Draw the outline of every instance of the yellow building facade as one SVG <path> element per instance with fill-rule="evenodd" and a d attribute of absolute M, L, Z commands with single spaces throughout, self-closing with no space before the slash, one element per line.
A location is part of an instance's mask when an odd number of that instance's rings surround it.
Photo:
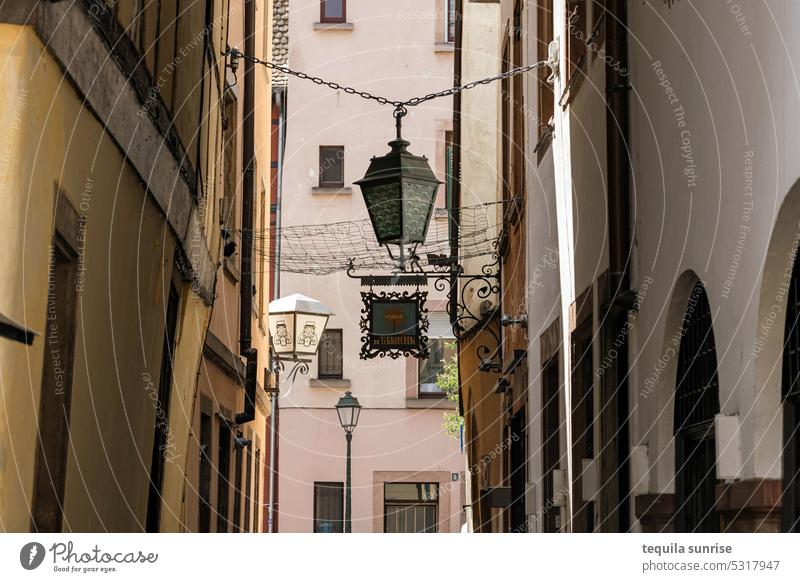
<path fill-rule="evenodd" d="M 223 136 L 227 44 L 232 7 L 227 1 L 189 4 L 177 15 L 175 3 L 118 2 L 52 3 L 22 1 L 0 9 L 0 257 L 0 313 L 3 329 L 0 351 L 0 528 L 6 531 L 184 531 L 187 527 L 186 491 L 192 488 L 194 424 L 202 356 L 217 294 L 222 242 L 220 223 L 226 171 Z"/>

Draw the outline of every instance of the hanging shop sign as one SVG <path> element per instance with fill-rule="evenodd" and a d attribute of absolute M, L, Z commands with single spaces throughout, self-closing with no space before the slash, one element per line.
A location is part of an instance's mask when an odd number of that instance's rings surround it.
<path fill-rule="evenodd" d="M 362 292 L 363 307 L 361 320 L 362 338 L 361 360 L 388 356 L 394 359 L 411 356 L 421 358 L 428 358 L 428 339 L 426 334 L 428 329 L 428 311 L 425 305 L 428 293 L 418 289 L 414 292 L 404 291 Z"/>

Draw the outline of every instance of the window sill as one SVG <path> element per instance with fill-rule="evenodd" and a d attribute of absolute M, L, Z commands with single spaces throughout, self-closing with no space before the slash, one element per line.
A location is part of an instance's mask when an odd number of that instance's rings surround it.
<path fill-rule="evenodd" d="M 312 378 L 309 382 L 310 387 L 331 388 L 347 388 L 351 386 L 351 381 L 348 379 L 331 379 L 333 378 L 324 379 Z"/>
<path fill-rule="evenodd" d="M 352 187 L 312 187 L 312 195 L 352 195 Z"/>
<path fill-rule="evenodd" d="M 312 25 L 314 30 L 353 30 L 354 26 L 352 22 L 316 22 Z"/>
<path fill-rule="evenodd" d="M 440 398 L 429 397 L 419 398 L 406 398 L 406 408 L 415 409 L 454 409 L 457 407 L 455 402 L 449 400 L 444 396 Z"/>
<path fill-rule="evenodd" d="M 436 43 L 434 46 L 434 52 L 441 53 L 450 53 L 454 52 L 454 43 Z"/>

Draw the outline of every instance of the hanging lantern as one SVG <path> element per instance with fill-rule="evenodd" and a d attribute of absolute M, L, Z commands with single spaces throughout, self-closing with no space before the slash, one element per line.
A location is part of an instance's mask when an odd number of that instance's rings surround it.
<path fill-rule="evenodd" d="M 293 295 L 278 299 L 269 304 L 269 325 L 271 339 L 276 356 L 280 359 L 288 359 L 292 360 L 315 355 L 318 349 L 322 334 L 326 327 L 329 316 L 333 315 L 331 310 L 318 301 L 300 294 Z"/>
<path fill-rule="evenodd" d="M 401 120 L 405 113 L 405 107 L 394 111 L 397 122 L 397 138 L 389 143 L 391 151 L 384 156 L 372 158 L 365 177 L 355 182 L 360 187 L 377 240 L 381 245 L 386 245 L 392 259 L 396 258 L 389 245 L 397 245 L 400 269 L 404 270 L 404 256 L 407 246 L 412 246 L 411 251 L 425 241 L 440 181 L 433 173 L 425 156 L 415 156 L 407 150 L 410 143 L 401 137 Z"/>

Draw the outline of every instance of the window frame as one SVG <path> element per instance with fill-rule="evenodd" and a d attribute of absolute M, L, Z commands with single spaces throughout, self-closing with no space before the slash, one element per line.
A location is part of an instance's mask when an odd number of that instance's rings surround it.
<path fill-rule="evenodd" d="M 314 481 L 313 486 L 313 509 L 312 518 L 313 524 L 312 529 L 313 533 L 343 533 L 344 529 L 344 483 L 337 481 Z M 341 517 L 338 522 L 338 528 L 336 525 L 336 520 L 318 520 L 318 492 L 322 487 L 326 487 L 330 489 L 338 488 L 340 493 L 338 497 L 341 503 L 341 509 L 340 513 Z M 331 521 L 334 523 L 334 531 L 328 532 L 319 531 L 318 522 Z"/>
<path fill-rule="evenodd" d="M 547 82 L 550 72 L 549 67 L 540 67 L 537 72 L 537 110 L 538 120 L 537 137 L 538 141 L 535 150 L 537 154 L 537 163 L 541 162 L 550 144 L 550 134 L 549 125 L 550 118 L 554 116 L 555 98 L 552 88 Z M 549 53 L 549 43 L 554 40 L 553 16 L 553 0 L 537 0 L 537 60 L 547 60 Z"/>
<path fill-rule="evenodd" d="M 342 12 L 341 16 L 331 17 L 326 15 L 325 7 L 326 7 L 327 0 L 320 0 L 320 22 L 325 23 L 343 23 L 347 21 L 347 0 L 341 0 L 342 4 Z"/>
<path fill-rule="evenodd" d="M 424 511 L 428 508 L 433 508 L 434 514 L 433 525 L 431 529 L 421 532 L 407 531 L 395 531 L 391 533 L 438 533 L 439 529 L 440 509 L 439 504 L 441 497 L 441 485 L 437 482 L 384 482 L 383 487 L 383 529 L 384 533 L 390 533 L 388 529 L 390 512 L 390 508 L 415 509 L 415 511 L 422 507 Z M 392 485 L 435 485 L 436 491 L 436 498 L 433 500 L 419 500 L 389 499 L 387 496 L 387 488 Z"/>
<path fill-rule="evenodd" d="M 444 44 L 455 44 L 456 29 L 456 9 L 455 0 L 443 0 L 444 4 L 443 18 L 444 30 Z M 452 16 L 452 31 L 451 28 L 451 14 Z"/>
<path fill-rule="evenodd" d="M 432 355 L 427 358 L 418 360 L 417 371 L 417 397 L 421 399 L 445 399 L 447 396 L 445 391 L 440 388 L 439 391 L 429 392 L 422 392 L 422 378 L 421 369 L 423 365 L 431 360 Z M 429 352 L 432 352 L 433 344 L 434 341 L 438 341 L 443 343 L 443 345 L 449 342 L 455 342 L 455 338 L 437 337 L 430 337 L 428 341 Z M 443 348 L 443 362 L 445 359 L 447 350 L 446 345 Z M 443 369 L 446 362 L 442 363 L 442 369 Z M 455 354 L 457 357 L 457 350 L 453 350 Z"/>
<path fill-rule="evenodd" d="M 343 188 L 345 179 L 345 145 L 320 145 L 318 149 L 318 184 L 320 188 Z M 336 156 L 339 160 L 341 165 L 341 180 L 337 182 L 327 181 L 323 181 L 323 150 L 336 150 Z M 337 153 L 341 151 L 341 155 Z M 330 159 L 326 157 L 325 160 Z"/>
<path fill-rule="evenodd" d="M 343 329 L 325 329 L 320 340 L 320 349 L 317 355 L 317 375 L 318 379 L 343 379 L 343 353 L 344 349 L 343 340 Z M 339 339 L 339 357 L 340 355 L 338 373 L 323 373 L 322 366 L 322 348 L 327 334 L 338 335 Z"/>

